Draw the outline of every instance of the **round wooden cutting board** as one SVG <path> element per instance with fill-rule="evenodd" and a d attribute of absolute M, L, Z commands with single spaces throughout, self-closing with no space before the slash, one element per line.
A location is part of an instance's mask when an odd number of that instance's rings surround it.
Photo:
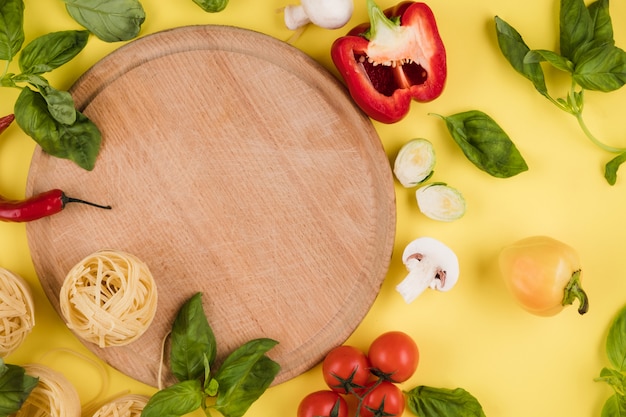
<path fill-rule="evenodd" d="M 90 350 L 121 372 L 156 387 L 162 343 L 180 306 L 196 292 L 202 292 L 205 311 L 218 343 L 218 360 L 248 340 L 265 336 L 280 342 L 269 354 L 283 367 L 275 383 L 286 381 L 318 363 L 331 348 L 346 341 L 372 305 L 388 270 L 395 234 L 395 198 L 391 170 L 379 138 L 369 120 L 357 109 L 337 79 L 305 54 L 283 42 L 253 31 L 223 26 L 194 26 L 170 30 L 135 40 L 104 58 L 78 80 L 71 91 L 79 108 L 100 127 L 104 142 L 94 170 L 88 173 L 69 161 L 51 157 L 36 148 L 27 184 L 28 195 L 60 187 L 67 195 L 113 206 L 111 211 L 70 203 L 62 213 L 26 225 L 33 262 L 44 291 L 59 313 L 59 289 L 72 266 L 91 253 L 106 248 L 127 251 L 146 261 L 156 280 L 159 294 L 157 316 L 143 337 L 126 346 L 101 349 L 85 341 Z"/>

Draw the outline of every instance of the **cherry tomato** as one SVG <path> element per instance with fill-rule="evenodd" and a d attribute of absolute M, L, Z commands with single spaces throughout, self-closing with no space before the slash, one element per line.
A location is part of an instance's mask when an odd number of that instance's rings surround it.
<path fill-rule="evenodd" d="M 557 314 L 567 305 L 572 304 L 577 298 L 580 302 L 578 311 L 581 315 L 588 311 L 588 299 L 581 286 L 581 269 L 580 262 L 577 252 L 571 247 L 555 239 L 544 236 L 532 236 L 516 242 L 506 247 L 500 252 L 499 261 L 501 271 L 507 286 L 522 307 L 531 313 L 541 316 L 551 316 Z"/>
<path fill-rule="evenodd" d="M 337 392 L 326 390 L 321 390 L 307 395 L 300 403 L 298 408 L 297 415 L 299 417 L 348 417 L 348 406 L 346 401 Z"/>
<path fill-rule="evenodd" d="M 373 373 L 378 376 L 396 383 L 403 382 L 409 379 L 415 372 L 417 368 L 419 360 L 419 352 L 418 347 L 414 340 L 407 334 L 399 331 L 391 331 L 381 335 L 374 340 L 369 348 L 368 355 Z"/>
<path fill-rule="evenodd" d="M 370 374 L 369 370 L 370 366 L 367 356 L 361 351 L 355 347 L 344 345 L 332 349 L 326 356 L 322 365 L 322 371 L 324 379 L 327 385 L 333 390 L 340 393 L 346 393 L 352 390 L 364 387 L 370 378 Z"/>
<path fill-rule="evenodd" d="M 403 414 L 405 407 L 405 400 L 404 395 L 400 388 L 388 381 L 373 383 L 377 385 L 372 389 L 367 391 L 363 399 L 359 413 L 359 417 L 377 417 L 384 416 L 388 417 L 399 416 Z"/>

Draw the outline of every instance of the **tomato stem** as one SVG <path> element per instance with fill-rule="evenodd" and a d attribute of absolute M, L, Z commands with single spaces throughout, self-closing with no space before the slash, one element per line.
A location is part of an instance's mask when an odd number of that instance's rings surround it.
<path fill-rule="evenodd" d="M 568 283 L 564 289 L 564 296 L 562 301 L 562 305 L 569 305 L 573 304 L 574 300 L 579 299 L 579 306 L 578 310 L 579 314 L 583 315 L 588 311 L 589 307 L 589 303 L 588 296 L 582 288 L 580 282 L 581 274 L 581 270 L 579 269 L 574 271 Z"/>

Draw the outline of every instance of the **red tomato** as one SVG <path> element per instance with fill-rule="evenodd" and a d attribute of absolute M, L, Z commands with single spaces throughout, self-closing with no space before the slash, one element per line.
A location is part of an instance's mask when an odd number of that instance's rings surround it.
<path fill-rule="evenodd" d="M 364 387 L 370 378 L 370 365 L 367 356 L 361 351 L 355 347 L 343 345 L 332 349 L 326 356 L 322 365 L 322 371 L 324 379 L 327 385 L 333 390 L 340 393 L 347 393 L 352 389 L 356 389 Z"/>
<path fill-rule="evenodd" d="M 400 388 L 388 381 L 371 384 L 372 390 L 367 390 L 363 399 L 359 414 L 360 417 L 389 416 L 387 417 L 400 416 L 403 414 L 405 407 L 405 399 L 403 393 Z"/>
<path fill-rule="evenodd" d="M 409 379 L 415 372 L 417 368 L 419 360 L 419 351 L 417 345 L 413 339 L 405 333 L 398 331 L 392 331 L 381 335 L 373 341 L 369 349 L 368 356 L 372 368 L 372 372 L 378 376 L 396 383 L 403 382 Z"/>
<path fill-rule="evenodd" d="M 345 400 L 337 393 L 333 391 L 321 390 L 310 394 L 303 398 L 298 408 L 297 415 L 299 417 L 348 417 L 348 406 Z"/>

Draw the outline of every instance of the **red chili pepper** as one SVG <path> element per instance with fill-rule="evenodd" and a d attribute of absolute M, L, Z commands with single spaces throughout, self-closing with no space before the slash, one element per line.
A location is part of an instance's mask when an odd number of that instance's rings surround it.
<path fill-rule="evenodd" d="M 14 119 L 14 114 L 9 114 L 9 115 L 1 117 L 0 118 L 0 133 L 7 129 Z"/>
<path fill-rule="evenodd" d="M 331 50 L 331 58 L 345 82 L 354 101 L 371 118 L 384 123 L 394 123 L 405 117 L 410 108 L 411 101 L 428 102 L 440 96 L 445 85 L 447 74 L 446 52 L 432 11 L 425 3 L 405 1 L 383 12 L 372 0 L 367 0 L 367 4 L 370 22 L 356 27 L 345 36 L 338 39 L 333 43 Z"/>
<path fill-rule="evenodd" d="M 63 210 L 68 203 L 81 203 L 104 209 L 111 209 L 111 206 L 105 206 L 66 196 L 64 192 L 59 189 L 54 189 L 36 195 L 24 200 L 10 200 L 0 197 L 0 221 L 13 222 L 27 222 L 35 220 L 55 214 Z"/>

